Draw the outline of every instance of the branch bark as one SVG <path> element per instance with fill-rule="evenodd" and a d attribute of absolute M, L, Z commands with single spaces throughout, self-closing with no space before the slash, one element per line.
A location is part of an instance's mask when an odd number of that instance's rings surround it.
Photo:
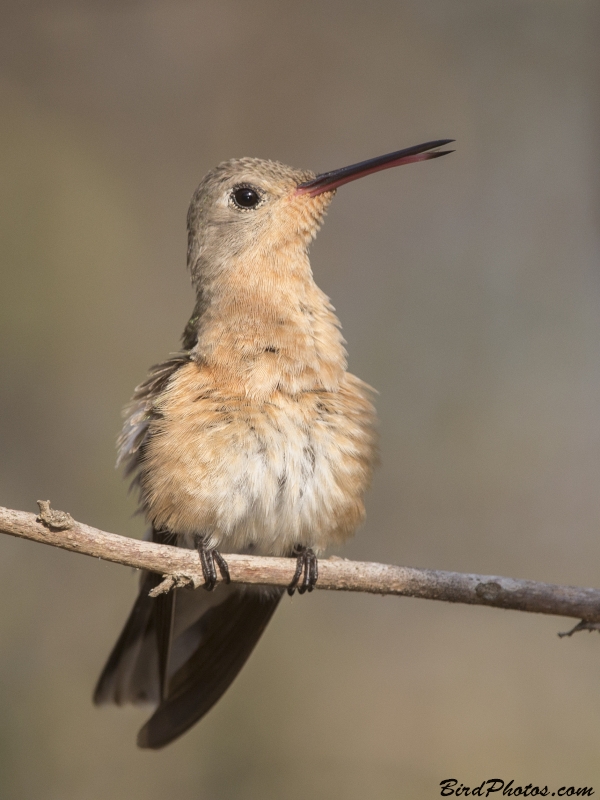
<path fill-rule="evenodd" d="M 383 595 L 395 595 L 487 606 L 577 618 L 591 624 L 600 622 L 600 589 L 572 587 L 504 577 L 429 570 L 330 558 L 319 560 L 318 589 L 365 592 Z M 40 515 L 0 507 L 0 532 L 140 569 L 144 569 L 164 575 L 163 590 L 185 583 L 202 584 L 203 580 L 198 557 L 195 551 L 137 540 L 103 531 L 75 521 L 65 512 L 53 511 L 47 501 L 40 501 Z M 226 555 L 232 582 L 286 586 L 291 582 L 295 567 L 295 559 L 233 555 Z"/>

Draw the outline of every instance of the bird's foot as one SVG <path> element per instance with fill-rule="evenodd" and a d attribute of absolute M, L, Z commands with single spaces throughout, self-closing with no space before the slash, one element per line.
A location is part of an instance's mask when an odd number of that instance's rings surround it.
<path fill-rule="evenodd" d="M 211 591 L 215 588 L 218 579 L 216 567 L 218 567 L 220 574 L 226 584 L 230 583 L 230 578 L 229 569 L 226 561 L 217 549 L 207 547 L 204 536 L 198 536 L 195 538 L 196 548 L 200 557 L 204 581 L 204 587 L 207 591 Z"/>
<path fill-rule="evenodd" d="M 318 579 L 318 560 L 313 550 L 304 546 L 297 545 L 291 553 L 297 560 L 295 573 L 287 589 L 288 594 L 292 597 L 297 587 L 299 594 L 310 592 L 314 589 Z M 302 575 L 302 583 L 299 583 Z"/>

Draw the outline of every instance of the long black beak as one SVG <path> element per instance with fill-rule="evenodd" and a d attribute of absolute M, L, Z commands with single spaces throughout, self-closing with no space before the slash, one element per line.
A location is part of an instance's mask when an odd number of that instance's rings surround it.
<path fill-rule="evenodd" d="M 314 197 L 322 193 L 332 191 L 344 184 L 378 171 L 410 163 L 432 159 L 453 152 L 453 150 L 434 150 L 437 148 L 453 142 L 453 139 L 432 141 L 377 157 L 329 172 L 321 174 L 309 181 L 299 184 L 296 190 L 296 194 L 307 194 Z"/>

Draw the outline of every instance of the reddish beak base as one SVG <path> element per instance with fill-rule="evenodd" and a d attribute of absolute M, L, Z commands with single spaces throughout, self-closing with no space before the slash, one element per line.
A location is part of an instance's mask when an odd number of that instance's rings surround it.
<path fill-rule="evenodd" d="M 342 185 L 375 172 L 406 164 L 433 159 L 453 152 L 453 150 L 440 151 L 435 149 L 455 141 L 451 139 L 433 141 L 418 145 L 377 157 L 329 172 L 321 174 L 309 181 L 299 184 L 295 193 L 300 195 L 305 194 L 314 197 L 325 192 L 333 191 Z"/>

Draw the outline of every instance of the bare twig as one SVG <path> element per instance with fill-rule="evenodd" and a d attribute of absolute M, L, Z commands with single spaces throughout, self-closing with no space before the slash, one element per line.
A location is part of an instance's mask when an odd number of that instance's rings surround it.
<path fill-rule="evenodd" d="M 319 580 L 316 588 L 397 595 L 495 607 L 578 618 L 588 622 L 600 622 L 600 589 L 572 587 L 501 577 L 428 570 L 331 558 L 319 560 Z M 102 531 L 75 521 L 69 516 L 51 510 L 47 501 L 40 503 L 40 516 L 0 507 L 0 532 L 36 541 L 76 552 L 164 575 L 166 580 L 156 589 L 163 591 L 189 583 L 199 587 L 203 582 L 200 562 L 195 551 L 141 541 Z M 291 582 L 296 563 L 296 559 L 272 558 L 241 555 L 226 555 L 232 582 L 286 586 Z"/>
<path fill-rule="evenodd" d="M 558 635 L 560 638 L 569 637 L 576 633 L 586 630 L 589 632 L 596 630 L 596 631 L 600 631 L 600 622 L 596 622 L 581 620 L 580 622 L 568 631 L 564 632 L 559 632 Z"/>

